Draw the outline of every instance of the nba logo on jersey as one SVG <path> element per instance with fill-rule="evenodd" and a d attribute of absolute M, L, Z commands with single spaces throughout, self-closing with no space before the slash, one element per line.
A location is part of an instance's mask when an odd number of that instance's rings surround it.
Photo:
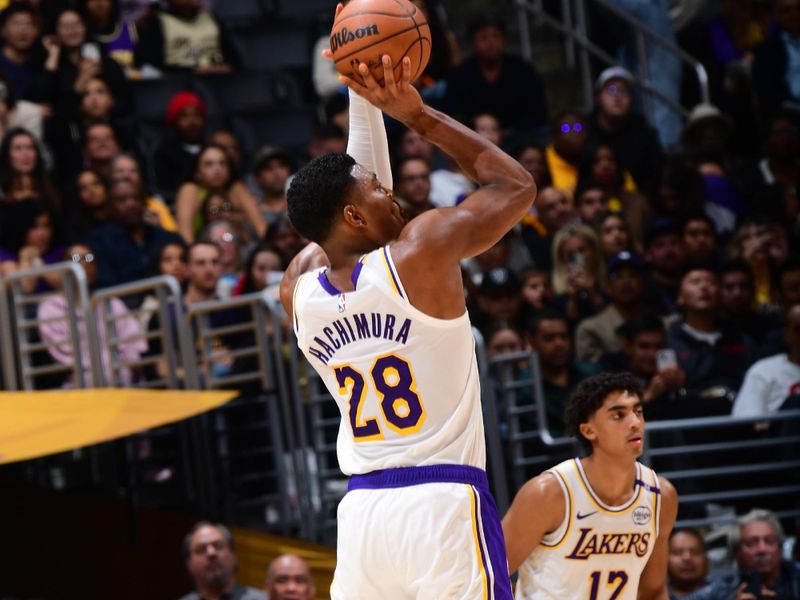
<path fill-rule="evenodd" d="M 346 300 L 345 295 L 344 293 L 340 293 L 338 297 L 338 312 L 341 313 L 345 312 L 346 308 Z"/>

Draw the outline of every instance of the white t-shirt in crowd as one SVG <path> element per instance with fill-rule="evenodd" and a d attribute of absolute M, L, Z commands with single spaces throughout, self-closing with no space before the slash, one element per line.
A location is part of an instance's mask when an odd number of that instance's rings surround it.
<path fill-rule="evenodd" d="M 788 396 L 800 391 L 800 365 L 789 361 L 787 354 L 783 353 L 760 360 L 754 364 L 748 369 L 732 410 L 733 416 L 747 416 L 774 412 L 778 410 Z"/>

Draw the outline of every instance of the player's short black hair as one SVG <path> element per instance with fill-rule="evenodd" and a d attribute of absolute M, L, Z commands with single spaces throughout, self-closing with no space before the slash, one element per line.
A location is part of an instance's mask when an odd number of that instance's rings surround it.
<path fill-rule="evenodd" d="M 300 235 L 314 242 L 321 243 L 325 241 L 342 206 L 355 182 L 351 172 L 356 162 L 351 156 L 341 153 L 328 153 L 314 159 L 298 171 L 293 178 L 287 193 L 288 215 L 292 224 Z"/>
<path fill-rule="evenodd" d="M 567 433 L 575 437 L 587 453 L 592 454 L 592 443 L 580 433 L 579 425 L 588 421 L 595 412 L 600 408 L 607 397 L 614 392 L 626 392 L 641 398 L 643 394 L 642 384 L 631 372 L 606 372 L 588 378 L 580 382 L 567 401 L 565 412 L 565 423 Z"/>

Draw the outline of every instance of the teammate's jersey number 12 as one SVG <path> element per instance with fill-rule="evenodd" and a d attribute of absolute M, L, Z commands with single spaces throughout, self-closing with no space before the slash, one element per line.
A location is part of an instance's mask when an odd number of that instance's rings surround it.
<path fill-rule="evenodd" d="M 618 571 L 609 571 L 606 584 L 606 587 L 612 590 L 608 600 L 615 600 L 619 597 L 628 581 L 628 574 L 624 571 L 620 570 Z M 599 591 L 603 571 L 593 571 L 589 577 L 591 585 L 589 600 L 600 600 Z"/>
<path fill-rule="evenodd" d="M 417 432 L 424 422 L 426 414 L 420 398 L 416 391 L 415 381 L 410 363 L 405 359 L 394 354 L 390 354 L 376 358 L 369 372 L 372 385 L 379 399 L 383 425 L 401 435 L 406 435 Z M 347 404 L 349 420 L 355 441 L 363 441 L 383 439 L 383 428 L 377 417 L 361 415 L 367 395 L 367 381 L 362 373 L 350 365 L 342 365 L 333 368 L 342 396 L 349 394 Z"/>

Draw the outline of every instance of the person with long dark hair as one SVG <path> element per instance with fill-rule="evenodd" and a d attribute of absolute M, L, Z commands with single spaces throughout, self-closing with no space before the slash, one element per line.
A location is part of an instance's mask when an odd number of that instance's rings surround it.
<path fill-rule="evenodd" d="M 0 192 L 3 202 L 16 202 L 34 198 L 44 199 L 50 209 L 56 213 L 60 213 L 60 201 L 58 193 L 48 175 L 41 147 L 32 134 L 23 128 L 13 128 L 7 132 L 0 145 Z"/>

